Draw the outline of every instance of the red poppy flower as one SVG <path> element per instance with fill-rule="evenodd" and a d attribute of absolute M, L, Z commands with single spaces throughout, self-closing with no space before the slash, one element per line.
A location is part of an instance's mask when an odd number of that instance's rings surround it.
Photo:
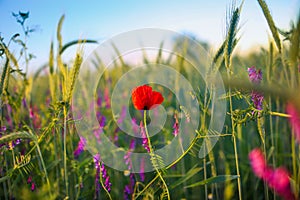
<path fill-rule="evenodd" d="M 139 110 L 148 110 L 152 109 L 156 106 L 162 103 L 164 99 L 161 93 L 152 90 L 152 87 L 151 87 L 147 85 L 142 85 L 144 86 L 140 86 L 133 89 L 132 94 L 132 101 L 135 108 Z"/>

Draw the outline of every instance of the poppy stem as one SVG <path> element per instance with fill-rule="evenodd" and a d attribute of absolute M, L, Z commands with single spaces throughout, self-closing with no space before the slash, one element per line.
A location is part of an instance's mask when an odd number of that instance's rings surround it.
<path fill-rule="evenodd" d="M 164 179 L 161 174 L 161 173 L 157 167 L 156 158 L 156 156 L 153 150 L 150 139 L 149 134 L 147 128 L 147 110 L 144 110 L 144 123 L 145 131 L 148 142 L 149 150 L 149 154 L 151 158 L 152 164 L 154 168 L 157 173 L 157 174 L 161 180 L 165 188 L 167 195 L 168 200 L 170 200 L 170 196 L 169 192 L 168 187 Z"/>

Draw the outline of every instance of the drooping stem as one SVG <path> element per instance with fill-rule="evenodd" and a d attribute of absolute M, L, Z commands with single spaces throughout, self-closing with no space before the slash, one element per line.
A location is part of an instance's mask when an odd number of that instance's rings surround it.
<path fill-rule="evenodd" d="M 40 158 L 41 162 L 44 172 L 47 184 L 49 190 L 49 194 L 50 198 L 52 198 L 51 187 L 50 182 L 49 180 L 47 171 L 46 166 L 44 162 L 44 161 L 39 145 L 37 140 L 35 140 L 35 144 Z"/>
<path fill-rule="evenodd" d="M 144 110 L 144 126 L 147 139 L 148 140 L 149 152 L 152 162 L 156 162 L 156 157 L 152 147 L 150 139 L 147 128 L 147 119 L 146 121 L 147 116 L 147 112 L 148 111 Z M 161 180 L 165 188 L 167 195 L 168 200 L 170 200 L 170 196 L 169 192 L 168 187 L 158 168 L 157 168 L 156 164 L 154 164 L 152 163 L 154 168 L 157 173 L 157 174 Z"/>

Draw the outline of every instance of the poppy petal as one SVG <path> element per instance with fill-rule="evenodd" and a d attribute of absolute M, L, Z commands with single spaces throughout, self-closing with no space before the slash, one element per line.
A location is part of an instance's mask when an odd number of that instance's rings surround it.
<path fill-rule="evenodd" d="M 153 106 L 157 105 L 162 103 L 164 99 L 160 93 L 155 91 L 152 91 L 152 87 L 151 87 L 147 85 L 143 85 L 133 89 L 132 94 L 132 101 L 135 108 L 139 110 L 148 110 L 153 108 Z"/>
<path fill-rule="evenodd" d="M 150 107 L 151 109 L 162 103 L 164 99 L 162 95 L 161 94 L 161 93 L 154 91 L 152 92 L 151 105 Z"/>

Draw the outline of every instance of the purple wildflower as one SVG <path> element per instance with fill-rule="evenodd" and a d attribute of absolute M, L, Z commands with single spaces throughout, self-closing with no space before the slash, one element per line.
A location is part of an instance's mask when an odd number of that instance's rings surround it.
<path fill-rule="evenodd" d="M 100 114 L 100 112 L 97 112 L 97 118 L 99 123 L 99 127 L 93 130 L 93 133 L 99 143 L 100 141 L 100 134 L 104 133 L 103 132 L 103 129 L 106 123 L 106 118 L 105 116 Z"/>
<path fill-rule="evenodd" d="M 29 176 L 27 180 L 27 184 L 31 183 L 32 181 L 32 176 Z"/>
<path fill-rule="evenodd" d="M 110 181 L 110 177 L 108 176 L 107 171 L 103 163 L 101 167 L 102 177 L 105 181 L 104 180 L 104 185 L 108 192 L 112 191 L 111 190 L 111 185 L 112 185 Z"/>
<path fill-rule="evenodd" d="M 145 129 L 143 125 L 143 123 L 141 120 L 140 125 L 141 135 L 143 139 L 142 140 L 142 146 L 146 149 L 148 153 L 150 153 L 150 149 L 147 136 L 146 137 Z"/>
<path fill-rule="evenodd" d="M 80 137 L 80 139 L 78 143 L 78 145 L 74 152 L 74 154 L 73 152 L 75 158 L 79 158 L 78 157 L 82 152 L 82 150 L 83 152 L 86 144 L 86 139 L 82 137 Z"/>
<path fill-rule="evenodd" d="M 125 163 L 128 167 L 128 170 L 131 170 L 132 168 L 132 166 L 131 155 L 135 147 L 135 140 L 133 139 L 131 139 L 130 145 L 128 150 L 124 157 Z"/>
<path fill-rule="evenodd" d="M 31 185 L 31 191 L 34 191 L 36 187 L 36 186 L 34 182 L 32 182 Z"/>
<path fill-rule="evenodd" d="M 129 184 L 125 186 L 124 191 L 124 199 L 126 200 L 128 200 L 132 199 L 129 197 L 133 194 L 134 190 L 135 181 L 134 176 L 134 175 L 132 172 L 130 175 L 130 180 Z"/>
<path fill-rule="evenodd" d="M 262 79 L 262 73 L 260 69 L 259 70 L 255 70 L 257 69 L 253 66 L 252 67 L 247 69 L 250 81 L 256 84 L 260 84 L 260 83 Z"/>
<path fill-rule="evenodd" d="M 106 117 L 103 115 L 99 115 L 98 121 L 99 123 L 99 125 L 102 129 L 105 125 L 106 123 Z"/>
<path fill-rule="evenodd" d="M 26 98 L 23 98 L 22 100 L 22 104 L 24 108 L 27 108 L 27 103 Z"/>
<path fill-rule="evenodd" d="M 7 123 L 10 127 L 13 127 L 13 123 L 12 119 L 11 115 L 12 117 L 12 108 L 8 103 L 7 105 L 7 115 L 5 116 Z"/>
<path fill-rule="evenodd" d="M 38 114 L 38 108 L 35 106 L 30 106 L 29 110 L 30 112 L 29 116 L 30 118 L 31 120 L 32 118 L 33 127 L 36 129 L 40 128 L 41 124 L 41 122 L 40 118 Z"/>
<path fill-rule="evenodd" d="M 106 169 L 104 165 L 105 164 L 100 165 L 100 154 L 98 153 L 94 156 L 94 160 L 96 171 L 95 182 L 96 188 L 96 192 L 98 193 L 100 189 L 100 181 L 99 183 L 100 176 L 100 172 L 102 173 L 102 177 L 104 181 L 104 186 L 109 193 L 111 190 L 111 185 L 112 185 L 110 181 L 110 177 L 109 177 Z"/>
<path fill-rule="evenodd" d="M 100 175 L 100 161 L 99 163 L 100 158 L 100 154 L 98 153 L 93 157 L 96 171 L 95 180 L 95 187 L 96 187 L 95 191 L 97 194 L 100 190 L 100 181 L 99 183 Z"/>
<path fill-rule="evenodd" d="M 145 179 L 145 172 L 144 174 L 145 169 L 144 171 L 145 165 L 145 161 L 144 157 L 143 157 L 140 163 L 140 166 L 139 175 L 142 183 Z"/>
<path fill-rule="evenodd" d="M 6 130 L 6 126 L 1 126 L 0 129 L 0 138 L 1 138 L 3 134 L 4 134 Z M 3 146 L 5 146 L 5 144 L 0 144 L 0 148 Z"/>
<path fill-rule="evenodd" d="M 262 73 L 260 69 L 258 70 L 253 66 L 250 68 L 248 68 L 248 75 L 251 82 L 255 84 L 260 84 L 262 80 Z M 264 96 L 260 93 L 256 91 L 252 91 L 251 95 L 251 99 L 253 103 L 255 108 L 258 110 L 262 110 L 262 105 L 264 98 Z"/>
<path fill-rule="evenodd" d="M 117 121 L 118 124 L 122 124 L 122 123 L 126 116 L 126 112 L 127 110 L 126 106 L 123 106 L 121 111 L 120 116 Z"/>
<path fill-rule="evenodd" d="M 100 107 L 101 107 L 102 103 L 102 99 L 103 98 L 99 97 L 97 99 L 97 106 Z"/>
<path fill-rule="evenodd" d="M 174 116 L 175 122 L 173 126 L 173 135 L 176 137 L 178 135 L 179 131 L 179 124 L 177 115 L 175 112 Z"/>
<path fill-rule="evenodd" d="M 32 179 L 32 176 L 29 176 L 27 180 L 27 184 L 31 184 L 30 189 L 31 187 L 31 191 L 34 191 L 36 188 L 36 186 Z"/>
<path fill-rule="evenodd" d="M 253 103 L 255 108 L 259 110 L 262 110 L 262 105 L 264 98 L 264 97 L 261 93 L 254 91 L 253 90 L 251 94 L 252 98 L 251 99 Z"/>
<path fill-rule="evenodd" d="M 109 93 L 109 89 L 106 87 L 104 91 L 104 98 L 106 106 L 106 107 L 108 110 L 111 106 Z"/>
<path fill-rule="evenodd" d="M 134 118 L 132 118 L 131 122 L 132 126 L 132 130 L 135 135 L 138 135 L 139 133 L 139 126 L 137 124 L 137 120 Z"/>

